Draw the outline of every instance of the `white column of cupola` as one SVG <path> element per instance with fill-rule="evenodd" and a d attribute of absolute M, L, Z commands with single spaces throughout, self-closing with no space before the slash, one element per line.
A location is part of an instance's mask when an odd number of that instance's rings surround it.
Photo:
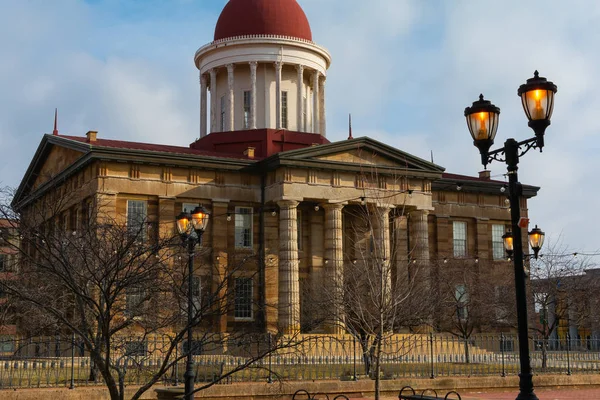
<path fill-rule="evenodd" d="M 319 109 L 320 101 L 319 92 L 320 94 L 319 75 L 320 75 L 319 71 L 314 71 L 312 76 L 313 82 L 313 133 L 319 133 L 320 123 L 319 116 L 320 118 L 320 113 Z"/>
<path fill-rule="evenodd" d="M 256 97 L 257 99 L 257 68 L 258 64 L 255 60 L 249 63 L 250 67 L 251 92 L 250 105 L 250 123 L 249 129 L 257 129 L 256 107 L 257 103 Z"/>
<path fill-rule="evenodd" d="M 297 73 L 297 131 L 303 132 L 306 131 L 306 127 L 303 126 L 304 104 L 303 83 L 304 65 L 296 65 Z"/>
<path fill-rule="evenodd" d="M 201 74 L 200 77 L 201 92 L 200 95 L 200 135 L 201 138 L 207 135 L 207 78 L 206 74 Z"/>
<path fill-rule="evenodd" d="M 234 72 L 235 64 L 227 64 L 228 80 L 227 106 L 225 126 L 224 131 L 233 131 L 235 127 L 234 121 L 235 115 L 235 103 L 234 90 L 235 92 L 234 83 Z"/>
<path fill-rule="evenodd" d="M 305 82 L 305 71 L 310 67 L 300 64 L 287 64 L 279 61 L 273 64 L 250 61 L 242 64 L 229 63 L 219 68 L 215 67 L 200 75 L 200 137 L 204 137 L 211 133 L 241 129 L 287 129 L 298 131 L 325 135 L 325 76 L 317 70 L 310 69 L 310 82 Z M 288 96 L 286 104 L 283 104 L 282 92 L 291 89 L 296 92 L 296 96 Z M 265 87 L 259 87 L 258 72 L 260 68 L 261 74 L 265 67 L 265 78 L 259 83 Z M 250 88 L 249 104 L 244 103 L 245 88 Z M 265 93 L 265 100 L 262 104 L 258 102 L 261 93 Z M 291 67 L 287 70 L 286 65 L 295 68 L 297 77 L 293 78 Z M 275 93 L 269 92 L 268 86 L 274 83 Z M 282 119 L 287 115 L 290 119 L 285 126 Z M 274 73 L 269 80 L 269 67 Z M 271 113 L 261 108 L 270 107 Z M 274 115 L 274 119 L 269 120 L 268 115 Z M 208 99 L 208 91 L 210 91 L 210 105 Z M 292 118 L 295 110 L 296 117 Z M 265 115 L 264 119 L 260 116 Z"/>
<path fill-rule="evenodd" d="M 210 82 L 211 100 L 210 111 L 211 125 L 210 132 L 212 133 L 217 131 L 217 96 L 218 98 L 217 91 L 217 69 L 211 69 L 209 73 L 210 75 Z"/>
<path fill-rule="evenodd" d="M 283 63 L 279 62 L 275 62 L 275 83 L 276 91 L 275 95 L 276 123 L 276 129 L 282 129 L 282 96 L 281 89 L 282 71 Z"/>

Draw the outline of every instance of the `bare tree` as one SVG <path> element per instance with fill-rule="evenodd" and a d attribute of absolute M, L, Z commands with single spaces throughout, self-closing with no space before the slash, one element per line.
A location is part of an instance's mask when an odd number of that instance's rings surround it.
<path fill-rule="evenodd" d="M 384 343 L 395 333 L 403 329 L 426 324 L 429 313 L 429 303 L 420 295 L 429 284 L 428 270 L 423 263 L 410 263 L 411 250 L 407 244 L 406 238 L 399 237 L 406 234 L 406 224 L 402 234 L 401 225 L 407 223 L 404 207 L 392 206 L 389 202 L 393 195 L 395 200 L 402 196 L 407 199 L 408 192 L 387 193 L 373 189 L 365 189 L 365 196 L 359 202 L 344 207 L 344 243 L 343 266 L 339 268 L 328 266 L 329 273 L 314 286 L 312 305 L 310 312 L 314 317 L 312 325 L 323 324 L 332 332 L 345 332 L 352 335 L 360 343 L 365 371 L 375 382 L 375 398 L 380 399 L 381 360 L 386 351 Z M 366 182 L 379 182 L 377 174 L 365 176 Z M 396 245 L 404 242 L 404 247 Z"/>
<path fill-rule="evenodd" d="M 11 206 L 12 194 L 5 189 L 0 204 L 0 217 L 10 221 L 20 240 L 13 243 L 13 249 L 20 256 L 18 280 L 0 280 L 0 286 L 28 322 L 20 327 L 26 334 L 35 335 L 53 333 L 73 334 L 89 353 L 93 366 L 91 374 L 100 374 L 113 400 L 124 400 L 126 375 L 136 369 L 144 381 L 131 398 L 135 400 L 171 371 L 173 367 L 190 353 L 230 354 L 240 357 L 235 367 L 217 374 L 212 380 L 197 387 L 195 391 L 202 390 L 244 369 L 259 366 L 262 358 L 274 352 L 294 347 L 296 338 L 275 335 L 276 340 L 267 343 L 263 336 L 242 331 L 225 334 L 212 330 L 213 322 L 232 312 L 236 287 L 234 278 L 239 271 L 256 260 L 253 254 L 237 257 L 226 271 L 214 271 L 209 247 L 196 246 L 196 271 L 205 271 L 208 277 L 204 283 L 199 279 L 192 294 L 187 293 L 187 255 L 174 231 L 172 223 L 164 227 L 146 218 L 135 221 L 124 221 L 106 210 L 114 209 L 98 200 L 81 202 L 81 193 L 64 191 L 59 188 L 38 199 L 23 212 L 18 212 Z M 197 328 L 197 335 L 192 343 L 185 342 L 187 302 L 188 295 L 194 296 L 192 326 Z M 72 210 L 75 203 L 82 207 L 77 214 L 66 214 L 64 210 Z M 159 362 L 151 367 L 145 361 L 151 357 Z"/>
<path fill-rule="evenodd" d="M 511 297 L 501 289 L 508 287 L 506 282 L 502 282 L 498 276 L 494 276 L 488 271 L 489 267 L 487 260 L 471 259 L 453 259 L 438 261 L 439 290 L 436 310 L 438 330 L 447 332 L 461 340 L 464 346 L 465 362 L 470 363 L 469 343 L 473 335 L 488 327 L 508 322 L 510 315 L 511 303 L 505 300 Z"/>
<path fill-rule="evenodd" d="M 541 338 L 542 368 L 547 368 L 547 350 L 558 347 L 558 327 L 564 324 L 568 328 L 593 322 L 594 314 L 590 303 L 593 299 L 592 294 L 598 283 L 596 274 L 585 274 L 590 265 L 590 258 L 583 256 L 578 256 L 571 252 L 559 240 L 557 242 L 549 243 L 544 254 L 539 259 L 531 261 L 530 275 L 534 312 L 530 313 L 533 320 L 530 324 L 530 330 Z M 577 333 L 573 332 L 569 335 L 572 341 L 577 340 Z"/>

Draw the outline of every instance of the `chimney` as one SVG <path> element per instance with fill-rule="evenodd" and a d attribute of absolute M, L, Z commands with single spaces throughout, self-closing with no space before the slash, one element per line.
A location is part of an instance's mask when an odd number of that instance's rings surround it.
<path fill-rule="evenodd" d="M 491 171 L 489 170 L 479 171 L 479 179 L 486 180 L 490 180 L 491 178 Z"/>
<path fill-rule="evenodd" d="M 96 142 L 97 138 L 97 131 L 88 131 L 86 134 L 88 144 L 89 143 L 91 143 Z"/>
<path fill-rule="evenodd" d="M 255 155 L 255 148 L 253 147 L 248 147 L 247 150 L 245 150 L 243 154 L 249 158 L 250 159 L 254 159 Z"/>

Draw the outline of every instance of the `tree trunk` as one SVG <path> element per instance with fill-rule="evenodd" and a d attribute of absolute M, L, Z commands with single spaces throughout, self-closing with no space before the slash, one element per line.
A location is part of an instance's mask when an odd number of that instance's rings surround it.
<path fill-rule="evenodd" d="M 469 348 L 468 338 L 464 338 L 464 347 L 465 361 L 468 365 L 470 363 L 470 359 Z"/>
<path fill-rule="evenodd" d="M 375 350 L 375 400 L 380 400 L 380 383 L 381 365 L 380 361 L 381 355 L 381 346 L 382 338 L 381 333 L 378 336 L 376 345 Z"/>

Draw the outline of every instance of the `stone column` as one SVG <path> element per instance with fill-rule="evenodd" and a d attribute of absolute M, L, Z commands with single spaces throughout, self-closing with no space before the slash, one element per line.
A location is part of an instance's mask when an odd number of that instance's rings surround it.
<path fill-rule="evenodd" d="M 297 236 L 297 211 L 298 201 L 288 200 L 282 200 L 277 203 L 280 208 L 279 225 L 279 316 L 279 324 L 282 331 L 286 334 L 292 334 L 299 333 L 300 329 L 300 308 L 299 275 L 298 243 Z"/>
<path fill-rule="evenodd" d="M 304 65 L 296 65 L 297 73 L 297 126 L 296 130 L 300 132 L 304 132 L 305 128 L 303 125 L 303 115 L 304 111 L 303 92 L 303 81 Z"/>
<path fill-rule="evenodd" d="M 320 100 L 320 96 L 319 77 L 320 73 L 318 71 L 314 71 L 312 78 L 313 82 L 313 133 L 319 133 L 320 123 L 320 106 L 319 108 Z"/>
<path fill-rule="evenodd" d="M 200 87 L 201 85 L 200 94 L 200 138 L 207 136 L 207 76 L 204 74 L 200 74 Z"/>
<path fill-rule="evenodd" d="M 282 68 L 282 62 L 276 62 L 275 64 L 276 86 L 275 91 L 276 89 L 276 129 L 281 129 L 282 125 L 281 120 L 282 115 L 281 114 L 282 107 L 281 90 Z"/>
<path fill-rule="evenodd" d="M 251 92 L 250 111 L 250 129 L 257 129 L 257 120 L 256 109 L 257 99 L 256 101 L 257 93 L 257 67 L 258 63 L 254 61 L 249 63 L 250 65 Z"/>
<path fill-rule="evenodd" d="M 372 230 L 374 247 L 374 253 L 372 256 L 372 268 L 376 269 L 380 275 L 381 283 L 380 288 L 386 293 L 388 298 L 391 294 L 391 268 L 390 231 L 389 216 L 391 207 L 387 206 L 381 207 L 373 206 L 370 211 L 371 215 Z"/>
<path fill-rule="evenodd" d="M 429 212 L 425 210 L 418 210 L 410 212 L 411 234 L 411 249 L 409 249 L 411 256 L 410 258 L 416 260 L 421 269 L 427 268 L 427 270 L 420 273 L 426 272 L 425 276 L 429 279 L 429 243 L 428 216 Z"/>
<path fill-rule="evenodd" d="M 330 285 L 334 301 L 333 308 L 333 322 L 328 328 L 332 334 L 341 334 L 343 331 L 344 318 L 343 305 L 343 268 L 342 211 L 345 204 L 337 203 L 328 203 L 323 205 L 325 212 L 325 257 L 328 263 L 325 267 L 326 281 L 327 285 Z"/>
<path fill-rule="evenodd" d="M 396 215 L 393 220 L 394 228 L 393 244 L 396 280 L 399 285 L 408 284 L 410 279 L 408 264 L 408 223 L 406 215 Z"/>
<path fill-rule="evenodd" d="M 227 103 L 226 126 L 225 131 L 234 131 L 234 117 L 235 113 L 234 92 L 234 64 L 227 64 L 228 78 L 228 93 Z"/>
<path fill-rule="evenodd" d="M 321 79 L 320 96 L 320 134 L 324 137 L 326 137 L 326 126 L 325 103 L 325 88 L 326 78 L 324 75 L 322 81 Z"/>
<path fill-rule="evenodd" d="M 217 100 L 218 96 L 217 89 L 217 70 L 213 69 L 209 70 L 210 76 L 210 81 L 211 103 L 210 112 L 211 124 L 210 129 L 211 133 L 216 132 L 217 130 Z"/>

